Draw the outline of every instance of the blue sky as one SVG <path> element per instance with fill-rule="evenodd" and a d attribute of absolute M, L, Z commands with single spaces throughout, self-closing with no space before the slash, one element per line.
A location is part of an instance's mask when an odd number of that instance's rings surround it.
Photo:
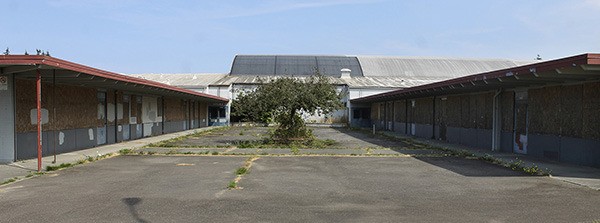
<path fill-rule="evenodd" d="M 125 0 L 52 0 L 42 1 L 0 0 L 2 15 L 0 26 L 0 48 L 10 47 L 12 54 L 32 53 L 37 48 L 51 51 L 52 56 L 120 73 L 151 73 L 228 72 L 235 54 L 296 54 L 433 56 L 477 58 L 504 58 L 530 61 L 539 53 L 545 60 L 589 52 L 600 52 L 600 0 L 533 0 L 527 1 L 505 0 L 476 1 L 390 0 L 262 0 L 181 1 Z"/>

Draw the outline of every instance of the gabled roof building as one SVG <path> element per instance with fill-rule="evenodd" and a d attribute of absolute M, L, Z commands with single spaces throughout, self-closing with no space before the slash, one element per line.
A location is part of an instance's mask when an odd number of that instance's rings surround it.
<path fill-rule="evenodd" d="M 345 123 L 351 120 L 349 112 L 352 106 L 348 100 L 380 93 L 446 80 L 471 74 L 518 66 L 529 62 L 516 61 L 501 59 L 470 59 L 448 58 L 404 57 L 378 56 L 342 56 L 312 55 L 237 55 L 234 59 L 229 73 L 225 74 L 134 74 L 133 76 L 175 85 L 181 87 L 232 99 L 240 92 L 254 88 L 263 82 L 275 78 L 288 77 L 303 78 L 318 73 L 329 77 L 331 82 L 345 95 L 343 101 L 346 105 L 346 111 L 337 112 L 328 116 L 318 117 L 307 116 L 306 119 L 312 122 L 337 123 Z M 229 120 L 229 108 L 215 108 L 211 114 L 218 115 L 210 119 L 216 123 L 220 120 Z M 212 79 L 207 86 L 193 85 L 195 78 Z M 214 111 L 219 109 L 225 113 Z"/>

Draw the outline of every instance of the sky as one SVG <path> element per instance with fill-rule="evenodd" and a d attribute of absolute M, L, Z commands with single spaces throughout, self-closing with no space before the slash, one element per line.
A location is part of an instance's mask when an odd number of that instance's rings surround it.
<path fill-rule="evenodd" d="M 35 53 L 36 49 L 48 50 L 52 56 L 101 69 L 126 74 L 157 73 L 228 73 L 235 54 L 381 55 L 474 58 L 501 58 L 517 60 L 532 60 L 539 54 L 545 60 L 560 58 L 585 53 L 600 53 L 600 0 L 472 0 L 438 0 L 220 0 L 214 1 L 168 0 L 42 0 L 36 1 L 0 0 L 2 18 L 0 22 L 0 47 L 3 51 L 8 47 L 12 54 Z"/>

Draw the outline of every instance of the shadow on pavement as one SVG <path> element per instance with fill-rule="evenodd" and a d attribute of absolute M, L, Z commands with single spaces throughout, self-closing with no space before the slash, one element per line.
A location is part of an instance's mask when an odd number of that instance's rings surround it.
<path fill-rule="evenodd" d="M 137 211 L 135 206 L 141 203 L 142 199 L 137 197 L 131 197 L 129 198 L 123 198 L 122 201 L 124 203 L 128 206 L 129 211 L 136 222 L 143 223 L 149 222 L 140 217 Z"/>
<path fill-rule="evenodd" d="M 508 168 L 485 162 L 480 160 L 470 159 L 458 157 L 413 157 L 426 163 L 445 169 L 464 176 L 473 177 L 508 177 L 506 176 L 515 177 L 515 176 L 522 177 L 536 177 L 533 175 L 529 175 L 525 173 L 518 171 L 514 171 Z"/>

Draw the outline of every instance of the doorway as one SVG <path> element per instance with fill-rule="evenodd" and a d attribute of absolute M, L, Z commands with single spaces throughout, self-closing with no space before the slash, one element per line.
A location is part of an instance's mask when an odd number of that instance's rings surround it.
<path fill-rule="evenodd" d="M 513 152 L 521 154 L 527 154 L 528 134 L 528 106 L 527 102 L 528 98 L 527 91 L 522 91 L 520 92 L 515 92 L 514 122 Z"/>

